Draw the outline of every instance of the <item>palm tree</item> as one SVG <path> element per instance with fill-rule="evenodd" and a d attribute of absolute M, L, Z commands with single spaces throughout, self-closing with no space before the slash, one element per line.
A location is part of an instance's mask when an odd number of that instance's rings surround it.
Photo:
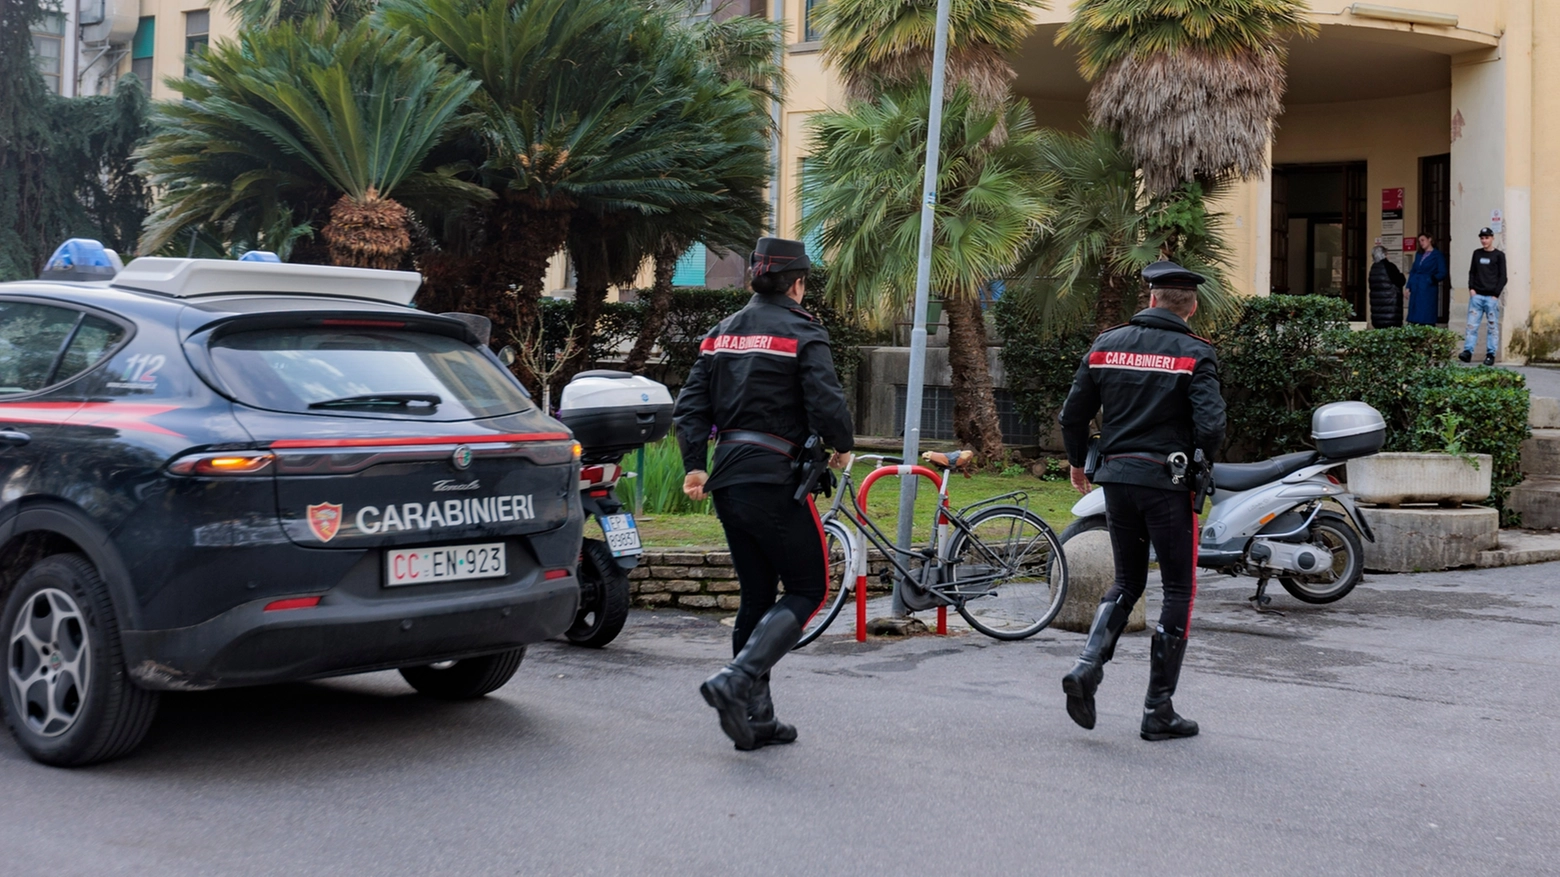
<path fill-rule="evenodd" d="M 439 278 L 464 283 L 505 334 L 535 323 L 548 261 L 564 247 L 578 212 L 603 216 L 609 213 L 663 214 L 684 204 L 690 183 L 671 174 L 689 144 L 650 135 L 659 119 L 675 114 L 688 97 L 688 86 L 668 88 L 654 61 L 663 20 L 636 0 L 389 0 L 381 8 L 382 19 L 393 29 L 426 37 L 482 84 L 472 102 L 481 115 L 481 139 L 470 153 L 481 181 L 497 197 L 482 220 L 475 251 L 461 259 L 465 271 L 440 269 Z"/>
<path fill-rule="evenodd" d="M 824 35 L 822 51 L 825 61 L 840 72 L 851 100 L 870 101 L 880 92 L 917 83 L 930 75 L 935 28 L 936 0 L 830 0 L 818 9 L 819 25 Z M 1008 58 L 1032 30 L 1031 13 L 1047 6 L 1045 0 L 953 0 L 946 72 L 948 87 L 966 86 L 979 108 L 993 108 L 1006 101 L 1015 73 Z"/>
<path fill-rule="evenodd" d="M 1002 458 L 1004 451 L 987 357 L 988 346 L 981 296 L 992 280 L 1007 276 L 1049 211 L 1039 160 L 1039 135 L 1026 104 L 1016 98 L 995 109 L 980 109 L 971 88 L 962 86 L 952 91 L 945 108 L 931 286 L 944 300 L 949 322 L 956 436 L 988 461 Z M 810 122 L 808 171 L 804 200 L 813 205 L 802 221 L 804 234 L 819 230 L 830 257 L 829 295 L 837 301 L 854 301 L 884 322 L 905 311 L 916 275 L 921 189 L 930 99 L 929 88 L 924 84 L 840 111 L 820 113 Z M 1001 125 L 1009 137 L 993 147 L 988 138 Z"/>
<path fill-rule="evenodd" d="M 295 23 L 310 20 L 321 26 L 332 23 L 348 28 L 369 16 L 375 8 L 375 0 L 226 0 L 228 7 L 237 17 L 242 31 L 269 28 L 285 22 Z"/>
<path fill-rule="evenodd" d="M 1099 331 L 1120 323 L 1137 308 L 1142 268 L 1165 256 L 1211 278 L 1200 290 L 1199 320 L 1216 319 L 1230 310 L 1233 301 L 1221 268 L 1224 252 L 1218 217 L 1209 213 L 1206 204 L 1220 194 L 1219 189 L 1205 191 L 1200 183 L 1185 183 L 1168 194 L 1153 196 L 1148 193 L 1133 158 L 1113 132 L 1096 128 L 1080 135 L 1047 129 L 1039 135 L 1039 160 L 1051 194 L 1052 221 L 1033 238 L 1008 287 L 1009 304 L 1019 304 L 1052 335 L 1091 324 Z"/>
<path fill-rule="evenodd" d="M 487 192 L 422 166 L 431 150 L 455 131 L 457 115 L 478 84 L 447 64 L 439 53 L 408 35 L 376 32 L 365 22 L 348 29 L 311 22 L 243 32 L 236 42 L 222 43 L 189 61 L 196 75 L 173 84 L 184 99 L 158 105 L 159 132 L 141 152 L 142 166 L 152 184 L 166 186 L 165 196 L 145 227 L 142 247 L 153 251 L 190 226 L 211 223 L 246 228 L 258 238 L 296 230 L 300 204 L 313 221 L 321 202 L 328 203 L 321 232 L 334 265 L 399 268 L 410 246 L 408 209 L 396 196 L 432 202 L 481 200 Z"/>
<path fill-rule="evenodd" d="M 1316 34 L 1303 0 L 1077 0 L 1073 18 L 1058 32 L 1057 43 L 1078 47 L 1080 71 L 1093 85 L 1088 102 L 1093 124 L 1119 132 L 1153 193 L 1170 191 L 1181 183 L 1233 174 L 1244 179 L 1259 177 L 1267 170 L 1267 149 L 1285 90 L 1286 39 Z"/>

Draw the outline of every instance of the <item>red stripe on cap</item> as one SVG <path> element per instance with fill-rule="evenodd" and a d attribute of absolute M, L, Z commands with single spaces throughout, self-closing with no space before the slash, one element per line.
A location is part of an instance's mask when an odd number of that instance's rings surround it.
<path fill-rule="evenodd" d="M 1090 354 L 1089 363 L 1092 368 L 1110 368 L 1192 374 L 1196 365 L 1196 357 L 1181 357 L 1125 351 L 1095 351 Z"/>
<path fill-rule="evenodd" d="M 292 448 L 310 448 L 373 447 L 413 445 L 508 443 L 562 440 L 569 439 L 570 435 L 566 433 L 534 433 L 530 434 L 496 434 L 453 436 L 407 437 L 281 439 L 271 442 L 270 447 L 279 449 Z"/>

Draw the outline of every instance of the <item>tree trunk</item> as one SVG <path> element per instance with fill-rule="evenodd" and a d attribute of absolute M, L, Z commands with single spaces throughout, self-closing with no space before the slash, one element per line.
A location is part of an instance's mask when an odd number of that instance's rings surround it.
<path fill-rule="evenodd" d="M 675 246 L 664 246 L 655 254 L 654 278 L 647 309 L 644 313 L 639 334 L 624 366 L 625 370 L 637 373 L 642 372 L 648 362 L 652 350 L 660 337 L 669 313 L 673 289 L 672 282 L 676 264 L 680 255 Z"/>
<path fill-rule="evenodd" d="M 576 276 L 572 334 L 574 350 L 551 379 L 555 396 L 577 374 L 591 364 L 591 347 L 597 322 L 610 287 L 610 277 L 602 246 L 599 242 L 593 248 L 599 252 L 582 252 L 572 253 Z"/>
<path fill-rule="evenodd" d="M 1005 449 L 996 407 L 987 353 L 987 337 L 983 312 L 977 297 L 950 299 L 944 302 L 944 310 L 947 315 L 950 333 L 949 349 L 954 403 L 954 431 L 959 442 L 975 451 L 983 464 L 1005 459 Z"/>
<path fill-rule="evenodd" d="M 1101 332 L 1124 322 L 1124 310 L 1126 294 L 1126 286 L 1130 279 L 1106 269 L 1102 274 L 1095 305 L 1096 331 Z"/>
<path fill-rule="evenodd" d="M 408 228 L 408 212 L 404 206 L 392 199 L 381 197 L 371 188 L 362 202 L 343 194 L 330 209 L 330 221 L 321 231 L 327 243 L 332 264 L 337 266 L 362 267 L 390 270 L 399 269 L 411 244 Z"/>
<path fill-rule="evenodd" d="M 499 346 L 522 343 L 523 339 L 536 337 L 540 316 L 538 301 L 543 294 L 548 261 L 564 248 L 573 207 L 558 205 L 544 205 L 506 195 L 490 212 L 483 245 L 477 255 L 479 274 L 475 288 L 468 293 L 467 302 L 472 311 L 490 316 L 494 325 L 494 343 Z M 539 379 L 516 360 L 515 372 L 524 385 L 539 399 L 541 389 Z"/>

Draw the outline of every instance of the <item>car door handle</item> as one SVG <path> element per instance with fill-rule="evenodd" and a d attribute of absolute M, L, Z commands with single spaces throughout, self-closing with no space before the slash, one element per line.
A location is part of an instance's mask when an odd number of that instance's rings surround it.
<path fill-rule="evenodd" d="M 27 433 L 16 430 L 0 430 L 0 446 L 11 447 L 19 447 L 28 444 L 31 440 L 31 436 Z"/>

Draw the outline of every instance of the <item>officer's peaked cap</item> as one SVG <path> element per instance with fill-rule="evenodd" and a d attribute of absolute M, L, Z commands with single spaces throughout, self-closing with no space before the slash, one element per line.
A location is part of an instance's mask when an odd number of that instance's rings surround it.
<path fill-rule="evenodd" d="M 759 238 L 751 259 L 752 274 L 756 277 L 764 274 L 807 269 L 811 266 L 804 243 L 798 241 L 772 237 Z"/>
<path fill-rule="evenodd" d="M 1142 275 L 1150 289 L 1159 288 L 1170 288 L 1195 289 L 1201 284 L 1206 282 L 1207 278 L 1168 260 L 1160 260 L 1143 269 Z"/>

